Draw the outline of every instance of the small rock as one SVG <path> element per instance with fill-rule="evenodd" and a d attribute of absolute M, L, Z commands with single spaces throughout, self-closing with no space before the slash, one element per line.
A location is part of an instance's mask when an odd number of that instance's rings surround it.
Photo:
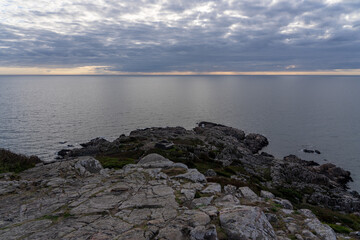
<path fill-rule="evenodd" d="M 217 233 L 215 225 L 211 225 L 207 227 L 203 226 L 198 226 L 191 230 L 190 235 L 190 239 L 193 240 L 205 240 L 203 239 L 212 240 L 216 240 L 217 238 Z"/>
<path fill-rule="evenodd" d="M 229 194 L 215 200 L 215 205 L 218 207 L 230 207 L 235 205 L 239 205 L 240 204 L 240 200 L 234 196 Z"/>
<path fill-rule="evenodd" d="M 257 194 L 252 191 L 249 187 L 240 187 L 238 190 L 241 194 L 242 197 L 252 201 L 257 200 L 258 200 L 258 198 Z"/>
<path fill-rule="evenodd" d="M 210 205 L 214 197 L 212 196 L 210 197 L 203 197 L 194 199 L 191 204 L 193 208 L 197 208 L 202 206 L 206 206 Z"/>
<path fill-rule="evenodd" d="M 155 144 L 155 147 L 161 149 L 166 150 L 170 149 L 174 147 L 174 144 L 172 142 L 165 140 L 163 140 Z"/>
<path fill-rule="evenodd" d="M 295 238 L 298 240 L 304 240 L 302 236 L 299 234 L 295 234 Z"/>
<path fill-rule="evenodd" d="M 277 225 L 278 221 L 278 216 L 277 218 L 276 214 L 269 213 L 265 213 L 266 217 L 267 217 L 268 221 L 274 225 Z"/>
<path fill-rule="evenodd" d="M 273 201 L 278 204 L 282 206 L 283 208 L 292 210 L 293 208 L 293 207 L 290 201 L 285 199 L 274 199 Z"/>
<path fill-rule="evenodd" d="M 235 194 L 237 189 L 236 186 L 231 185 L 228 185 L 224 186 L 224 193 L 227 194 Z"/>
<path fill-rule="evenodd" d="M 299 210 L 297 211 L 306 217 L 309 218 L 316 218 L 316 216 L 311 210 L 307 209 L 301 209 Z"/>
<path fill-rule="evenodd" d="M 185 195 L 183 196 L 185 196 L 186 200 L 193 200 L 195 196 L 196 191 L 193 189 L 181 189 L 181 193 Z"/>
<path fill-rule="evenodd" d="M 298 228 L 296 224 L 294 223 L 290 223 L 287 225 L 287 229 L 291 234 L 295 234 L 297 232 Z"/>
<path fill-rule="evenodd" d="M 217 173 L 212 169 L 208 169 L 205 173 L 204 175 L 208 177 L 212 177 L 217 176 Z"/>
<path fill-rule="evenodd" d="M 360 231 L 355 231 L 357 232 L 352 232 L 348 235 L 351 235 L 349 236 L 356 239 L 360 239 Z"/>
<path fill-rule="evenodd" d="M 272 193 L 267 191 L 261 190 L 260 195 L 260 196 L 264 198 L 271 199 L 275 198 L 274 194 L 272 194 Z"/>
<path fill-rule="evenodd" d="M 318 239 L 311 231 L 305 229 L 305 230 L 302 231 L 302 235 L 306 238 L 304 239 L 307 239 L 313 240 Z"/>
<path fill-rule="evenodd" d="M 207 187 L 203 190 L 202 189 L 201 193 L 208 194 L 212 194 L 221 193 L 221 185 L 218 183 L 209 183 Z"/>
<path fill-rule="evenodd" d="M 196 169 L 189 169 L 187 173 L 181 174 L 173 177 L 179 179 L 184 179 L 189 180 L 193 182 L 199 182 L 203 183 L 206 182 L 206 177 L 202 174 Z"/>

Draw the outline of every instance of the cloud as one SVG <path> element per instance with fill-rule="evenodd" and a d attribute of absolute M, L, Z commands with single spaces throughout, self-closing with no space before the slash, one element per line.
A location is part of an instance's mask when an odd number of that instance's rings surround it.
<path fill-rule="evenodd" d="M 334 0 L 285 1 L 281 0 L 205 1 L 136 0 L 132 1 L 98 0 L 89 1 L 79 0 L 47 1 L 43 0 L 13 1 L 0 2 L 0 66 L 5 67 L 18 67 L 61 68 L 93 66 L 108 66 L 108 70 L 127 72 L 208 71 L 278 71 L 286 69 L 291 70 L 296 65 L 296 71 L 309 71 L 323 69 L 351 69 L 360 67 L 360 26 L 359 2 L 350 0 L 346 1 Z"/>

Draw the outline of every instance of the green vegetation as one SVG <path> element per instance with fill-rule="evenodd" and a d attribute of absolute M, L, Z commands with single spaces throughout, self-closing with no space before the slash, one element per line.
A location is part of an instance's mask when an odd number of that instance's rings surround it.
<path fill-rule="evenodd" d="M 304 194 L 298 190 L 294 188 L 291 188 L 279 187 L 275 189 L 271 189 L 271 192 L 276 196 L 287 199 L 296 205 L 297 204 L 301 204 L 303 200 L 303 196 Z"/>
<path fill-rule="evenodd" d="M 110 168 L 119 169 L 128 164 L 131 164 L 135 162 L 134 159 L 128 158 L 111 157 L 103 156 L 97 156 L 96 159 L 101 163 L 104 168 Z"/>
<path fill-rule="evenodd" d="M 166 169 L 162 169 L 162 173 L 163 172 L 169 176 L 175 176 L 181 174 L 186 173 L 187 170 L 183 168 L 170 168 Z"/>
<path fill-rule="evenodd" d="M 34 167 L 36 164 L 41 162 L 41 161 L 38 157 L 34 156 L 29 157 L 19 154 L 11 153 L 13 152 L 4 149 L 0 149 L 0 173 L 9 172 L 13 172 L 18 173 L 30 168 Z"/>
<path fill-rule="evenodd" d="M 302 204 L 302 205 L 298 207 L 310 209 L 319 219 L 319 220 L 328 224 L 331 226 L 331 224 L 333 225 L 337 223 L 341 223 L 342 226 L 353 229 L 355 231 L 359 231 L 360 229 L 360 217 L 353 214 L 349 214 L 343 213 L 326 208 L 321 207 L 308 204 Z"/>
<path fill-rule="evenodd" d="M 351 231 L 352 230 L 347 227 L 339 225 L 333 224 L 328 224 L 335 232 L 340 233 L 349 234 Z"/>

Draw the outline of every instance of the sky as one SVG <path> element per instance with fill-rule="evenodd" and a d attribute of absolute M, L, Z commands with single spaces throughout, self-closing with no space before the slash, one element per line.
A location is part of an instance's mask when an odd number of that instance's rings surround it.
<path fill-rule="evenodd" d="M 134 0 L 130 1 L 114 0 L 0 0 L 0 74 L 197 74 L 360 74 L 360 0 L 228 0 L 224 1 L 162 0 Z"/>

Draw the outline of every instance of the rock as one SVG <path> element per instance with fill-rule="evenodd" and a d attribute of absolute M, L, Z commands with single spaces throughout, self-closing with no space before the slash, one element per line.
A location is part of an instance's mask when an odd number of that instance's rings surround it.
<path fill-rule="evenodd" d="M 344 185 L 345 184 L 352 180 L 350 172 L 343 169 L 335 165 L 330 163 L 325 163 L 327 164 L 324 164 L 315 168 L 319 173 L 326 175 L 326 176 L 340 184 Z"/>
<path fill-rule="evenodd" d="M 360 239 L 360 231 L 355 231 L 357 232 L 352 232 L 348 235 L 351 235 L 349 236 L 355 239 Z"/>
<path fill-rule="evenodd" d="M 299 234 L 295 234 L 295 238 L 298 240 L 304 240 L 302 236 Z"/>
<path fill-rule="evenodd" d="M 285 210 L 286 209 L 292 210 L 293 208 L 293 207 L 290 201 L 285 199 L 274 199 L 273 201 L 278 204 L 282 206 Z"/>
<path fill-rule="evenodd" d="M 274 156 L 266 152 L 261 152 L 260 155 L 266 157 L 270 158 L 274 158 Z"/>
<path fill-rule="evenodd" d="M 212 177 L 217 176 L 217 173 L 212 169 L 208 169 L 205 173 L 204 175 L 208 177 Z"/>
<path fill-rule="evenodd" d="M 193 200 L 195 196 L 196 191 L 193 189 L 181 189 L 181 193 L 184 194 L 186 200 Z"/>
<path fill-rule="evenodd" d="M 190 239 L 193 240 L 217 240 L 217 233 L 215 225 L 211 225 L 207 227 L 203 226 L 198 226 L 191 230 L 190 233 Z"/>
<path fill-rule="evenodd" d="M 204 190 L 200 191 L 205 194 L 212 194 L 221 193 L 221 185 L 217 183 L 208 183 L 208 185 Z"/>
<path fill-rule="evenodd" d="M 301 209 L 299 210 L 297 211 L 306 217 L 309 218 L 316 218 L 316 216 L 311 210 L 307 209 Z"/>
<path fill-rule="evenodd" d="M 197 182 L 204 183 L 206 182 L 206 177 L 202 174 L 196 169 L 189 169 L 187 173 L 182 174 L 175 176 L 174 177 L 174 178 L 179 179 L 184 179 L 189 180 L 193 182 Z"/>
<path fill-rule="evenodd" d="M 168 159 L 167 159 L 160 155 L 155 153 L 154 153 L 147 155 L 138 161 L 137 165 L 141 165 L 144 167 L 156 168 L 160 168 L 171 167 L 174 163 Z"/>
<path fill-rule="evenodd" d="M 252 153 L 256 153 L 263 148 L 269 144 L 269 143 L 266 137 L 263 136 L 259 134 L 250 133 L 252 134 L 248 134 L 245 138 L 245 141 L 244 141 L 247 146 L 252 152 Z"/>
<path fill-rule="evenodd" d="M 206 197 L 196 198 L 192 201 L 191 205 L 193 208 L 197 208 L 202 206 L 206 206 L 210 205 L 214 197 L 212 196 L 210 197 Z"/>
<path fill-rule="evenodd" d="M 302 231 L 302 234 L 305 238 L 306 240 L 310 239 L 308 240 L 316 240 L 320 239 L 316 237 L 313 233 L 308 230 L 306 230 L 306 229 Z"/>
<path fill-rule="evenodd" d="M 323 224 L 316 218 L 310 218 L 312 219 L 307 219 L 305 220 L 305 224 L 311 231 L 315 231 L 317 236 L 318 236 L 323 240 L 337 240 L 336 235 L 333 229 L 329 226 L 325 224 Z"/>
<path fill-rule="evenodd" d="M 76 162 L 74 167 L 78 172 L 79 174 L 83 176 L 90 173 L 99 173 L 103 168 L 99 161 L 91 157 L 82 157 L 84 158 L 80 158 L 80 160 Z"/>
<path fill-rule="evenodd" d="M 308 149 L 303 149 L 303 152 L 308 153 L 314 153 L 316 151 Z"/>
<path fill-rule="evenodd" d="M 162 140 L 162 141 L 156 143 L 155 146 L 157 148 L 161 149 L 166 150 L 170 149 L 174 147 L 174 144 L 171 142 L 166 140 Z"/>
<path fill-rule="evenodd" d="M 215 205 L 218 207 L 231 207 L 236 205 L 240 205 L 240 200 L 234 196 L 229 194 L 215 200 Z"/>
<path fill-rule="evenodd" d="M 58 155 L 62 157 L 65 157 L 72 151 L 68 149 L 63 149 L 59 151 L 58 154 Z"/>
<path fill-rule="evenodd" d="M 260 196 L 267 199 L 274 199 L 275 198 L 274 194 L 273 194 L 270 192 L 263 190 L 260 191 Z"/>
<path fill-rule="evenodd" d="M 276 239 L 276 235 L 273 228 L 260 208 L 256 207 L 248 206 L 237 206 L 235 207 L 222 209 L 220 212 L 220 218 L 219 216 L 221 226 L 224 230 L 229 238 L 230 239 L 268 239 Z"/>
<path fill-rule="evenodd" d="M 227 194 L 235 194 L 237 189 L 236 186 L 231 185 L 228 185 L 224 186 L 224 193 Z"/>
<path fill-rule="evenodd" d="M 249 187 L 240 187 L 238 190 L 239 194 L 240 192 L 242 197 L 252 201 L 254 201 L 258 200 L 258 198 L 257 194 L 252 191 Z"/>
<path fill-rule="evenodd" d="M 273 225 L 277 225 L 278 223 L 278 217 L 275 215 L 277 214 L 267 213 L 265 214 L 269 222 Z"/>
<path fill-rule="evenodd" d="M 287 229 L 291 234 L 295 234 L 298 230 L 298 228 L 297 224 L 293 223 L 289 223 L 288 225 L 287 223 Z"/>
<path fill-rule="evenodd" d="M 106 139 L 99 137 L 100 138 L 96 138 L 89 141 L 90 142 L 79 144 L 83 147 L 86 148 L 91 146 L 92 147 L 101 145 L 105 143 L 109 143 Z"/>

